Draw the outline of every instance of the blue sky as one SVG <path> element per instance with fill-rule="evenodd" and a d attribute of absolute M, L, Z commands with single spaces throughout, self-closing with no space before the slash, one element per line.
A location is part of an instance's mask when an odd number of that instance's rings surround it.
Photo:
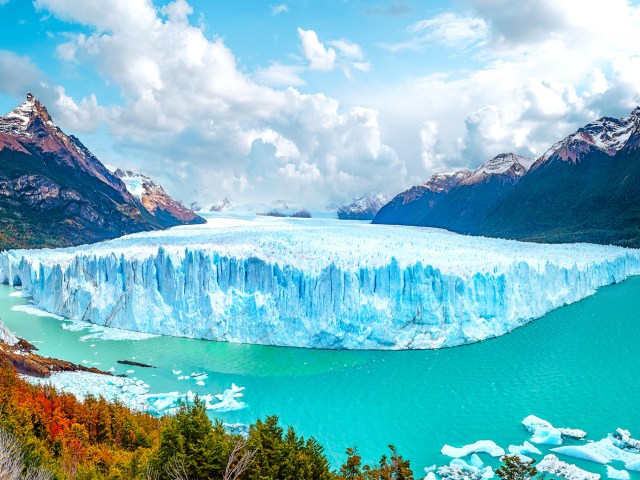
<path fill-rule="evenodd" d="M 492 156 L 508 151 L 535 157 L 563 136 L 596 117 L 625 115 L 640 101 L 640 63 L 636 37 L 640 27 L 640 12 L 636 3 L 624 1 L 549 1 L 468 0 L 427 2 L 410 0 L 351 1 L 347 0 L 258 2 L 245 0 L 228 1 L 69 0 L 0 0 L 0 110 L 10 111 L 30 89 L 46 104 L 55 120 L 65 131 L 78 135 L 104 162 L 136 169 L 156 177 L 178 198 L 211 203 L 227 195 L 237 202 L 259 202 L 282 199 L 314 208 L 376 190 L 396 193 L 438 171 L 475 167 Z"/>

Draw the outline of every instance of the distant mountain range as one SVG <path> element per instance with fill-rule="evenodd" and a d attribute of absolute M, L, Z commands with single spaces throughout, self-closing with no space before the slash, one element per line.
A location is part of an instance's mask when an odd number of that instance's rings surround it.
<path fill-rule="evenodd" d="M 640 247 L 640 106 L 628 116 L 620 119 L 605 117 L 589 124 L 554 145 L 538 159 L 528 159 L 512 154 L 502 154 L 490 160 L 474 171 L 464 170 L 432 176 L 424 183 L 399 194 L 378 212 L 372 223 L 439 227 L 460 233 L 543 242 L 588 242 Z"/>
<path fill-rule="evenodd" d="M 200 217 L 188 215 L 178 207 L 154 208 L 153 202 L 145 204 L 145 196 L 138 198 L 130 193 L 123 181 L 113 174 L 73 135 L 66 135 L 52 120 L 45 107 L 29 93 L 27 100 L 18 107 L 0 118 L 0 250 L 10 248 L 60 247 L 93 242 L 141 231 L 166 228 L 178 224 L 205 222 Z M 166 195 L 164 204 L 173 202 Z"/>
<path fill-rule="evenodd" d="M 345 205 L 337 209 L 337 215 L 340 220 L 372 220 L 381 208 L 392 199 L 392 195 L 385 193 L 373 193 L 364 196 L 357 199 L 349 205 Z"/>

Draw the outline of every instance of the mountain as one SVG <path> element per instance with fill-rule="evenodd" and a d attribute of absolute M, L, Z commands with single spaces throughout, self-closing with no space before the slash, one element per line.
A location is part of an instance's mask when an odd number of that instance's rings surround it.
<path fill-rule="evenodd" d="M 153 181 L 150 177 L 139 173 L 116 169 L 111 172 L 122 181 L 123 181 L 128 191 L 157 219 L 164 225 L 169 226 L 174 226 L 190 224 L 202 224 L 207 222 L 203 218 L 197 215 L 190 209 L 186 207 L 169 196 L 165 191 L 162 186 Z"/>
<path fill-rule="evenodd" d="M 555 144 L 534 162 L 511 155 L 497 157 L 470 174 L 461 171 L 445 182 L 446 188 L 436 187 L 443 182 L 433 177 L 426 183 L 398 195 L 374 217 L 374 223 L 404 224 L 439 227 L 462 233 L 543 242 L 580 242 L 607 243 L 640 248 L 640 106 L 628 116 L 620 119 L 604 117 L 587 125 Z"/>
<path fill-rule="evenodd" d="M 385 204 L 391 200 L 392 196 L 386 193 L 379 193 L 375 194 L 369 194 L 357 199 L 352 203 L 338 208 L 337 213 L 338 218 L 342 220 L 372 220 L 378 212 Z"/>
<path fill-rule="evenodd" d="M 467 234 L 477 220 L 478 216 L 488 213 L 498 201 L 510 192 L 518 182 L 530 169 L 534 161 L 514 154 L 500 154 L 486 162 L 474 171 L 464 169 L 451 173 L 435 174 L 423 184 L 412 188 L 398 195 L 380 210 L 372 222 L 377 223 L 401 224 L 444 228 Z"/>
<path fill-rule="evenodd" d="M 110 173 L 100 161 L 73 135 L 66 135 L 52 120 L 45 107 L 33 95 L 27 94 L 27 100 L 18 107 L 0 118 L 0 249 L 15 248 L 58 247 L 94 242 L 136 232 L 165 228 L 171 225 L 152 215 L 127 189 L 122 181 Z"/>

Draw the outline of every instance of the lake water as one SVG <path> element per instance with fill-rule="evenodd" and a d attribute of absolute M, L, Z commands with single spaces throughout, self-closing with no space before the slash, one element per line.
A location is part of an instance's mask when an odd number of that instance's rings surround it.
<path fill-rule="evenodd" d="M 488 438 L 505 447 L 530 439 L 520 421 L 532 413 L 557 425 L 587 430 L 589 439 L 598 440 L 617 427 L 628 428 L 637 439 L 640 435 L 640 277 L 634 277 L 620 284 L 602 288 L 596 295 L 569 306 L 563 307 L 530 324 L 500 338 L 473 345 L 434 351 L 325 351 L 231 344 L 167 337 L 130 341 L 82 339 L 88 332 L 63 330 L 59 320 L 13 311 L 10 307 L 28 302 L 22 298 L 8 296 L 15 289 L 0 285 L 0 318 L 19 336 L 38 345 L 41 354 L 108 369 L 114 367 L 116 373 L 130 373 L 149 384 L 151 393 L 192 390 L 202 393 L 219 393 L 233 383 L 246 387 L 243 410 L 218 415 L 223 421 L 248 423 L 270 414 L 278 414 L 282 423 L 293 425 L 299 433 L 315 436 L 326 448 L 328 456 L 336 466 L 343 462 L 345 449 L 356 444 L 366 461 L 376 461 L 391 443 L 409 460 L 419 477 L 425 465 L 449 463 L 439 452 L 445 443 L 457 446 Z M 209 375 L 204 386 L 198 386 L 193 379 L 179 380 L 173 370 L 181 370 L 183 375 L 201 371 Z M 560 456 L 564 460 L 597 473 L 605 473 L 603 466 Z M 127 359 L 150 364 L 158 368 L 146 369 L 117 364 L 117 360 Z M 640 474 L 632 473 L 632 479 L 639 480 Z"/>

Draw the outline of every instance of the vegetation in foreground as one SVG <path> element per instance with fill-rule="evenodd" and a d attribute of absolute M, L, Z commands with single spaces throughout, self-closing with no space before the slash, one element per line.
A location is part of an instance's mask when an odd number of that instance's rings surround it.
<path fill-rule="evenodd" d="M 72 395 L 60 393 L 51 388 L 31 385 L 20 378 L 12 366 L 6 363 L 0 367 L 0 441 L 4 456 L 0 456 L 0 478 L 14 480 L 75 479 L 79 480 L 108 479 L 182 479 L 266 480 L 275 479 L 304 480 L 414 480 L 409 461 L 403 459 L 391 445 L 389 455 L 383 455 L 377 465 L 363 465 L 356 448 L 348 449 L 346 463 L 337 471 L 332 471 L 322 446 L 313 438 L 302 438 L 291 427 L 285 429 L 279 425 L 277 417 L 268 417 L 251 425 L 247 438 L 227 432 L 220 422 L 211 423 L 201 401 L 183 405 L 175 416 L 159 419 L 147 414 L 135 412 L 121 404 L 108 402 L 100 398 L 87 398 L 83 404 Z M 8 464 L 11 470 L 2 470 Z"/>
<path fill-rule="evenodd" d="M 175 416 L 159 419 L 144 413 L 134 412 L 124 405 L 90 397 L 82 404 L 73 395 L 59 393 L 49 387 L 34 386 L 21 379 L 11 365 L 4 363 L 0 368 L 0 480 L 48 480 L 61 479 L 92 480 L 96 479 L 193 480 L 209 479 L 232 480 L 414 480 L 410 464 L 390 444 L 389 451 L 376 465 L 364 465 L 356 447 L 347 449 L 345 463 L 336 471 L 332 471 L 322 446 L 313 438 L 306 439 L 296 434 L 293 428 L 285 429 L 279 425 L 277 417 L 271 416 L 252 424 L 246 437 L 230 433 L 218 422 L 211 423 L 202 401 L 182 405 Z M 528 480 L 538 473 L 532 463 L 523 463 L 516 457 L 505 456 L 504 465 L 495 472 L 503 480 Z"/>

